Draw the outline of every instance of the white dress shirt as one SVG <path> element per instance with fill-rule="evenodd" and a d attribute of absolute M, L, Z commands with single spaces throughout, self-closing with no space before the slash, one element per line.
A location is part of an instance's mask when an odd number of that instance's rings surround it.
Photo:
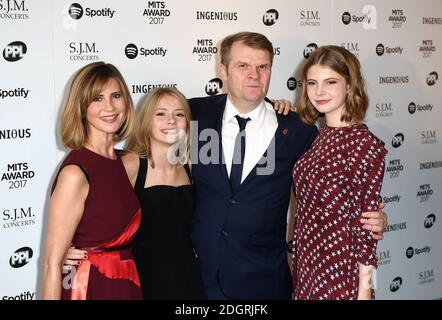
<path fill-rule="evenodd" d="M 246 146 L 241 183 L 245 180 L 247 176 L 264 154 L 273 138 L 278 125 L 276 113 L 272 105 L 263 100 L 254 110 L 246 114 L 240 114 L 227 96 L 226 106 L 223 114 L 222 127 L 222 148 L 228 176 L 230 177 L 231 167 L 232 163 L 235 139 L 239 131 L 239 126 L 235 116 L 238 115 L 244 118 L 250 118 L 246 126 Z"/>

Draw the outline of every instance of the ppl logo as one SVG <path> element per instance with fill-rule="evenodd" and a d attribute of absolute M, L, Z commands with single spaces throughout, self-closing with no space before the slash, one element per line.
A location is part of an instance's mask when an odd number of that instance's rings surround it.
<path fill-rule="evenodd" d="M 127 58 L 132 59 L 136 58 L 138 54 L 138 49 L 136 45 L 131 43 L 125 47 L 125 54 Z"/>
<path fill-rule="evenodd" d="M 428 76 L 426 81 L 427 83 L 427 85 L 432 86 L 437 83 L 438 77 L 438 73 L 435 71 L 431 72 Z"/>
<path fill-rule="evenodd" d="M 27 247 L 22 247 L 14 252 L 10 258 L 9 262 L 10 266 L 14 268 L 18 268 L 22 267 L 28 263 L 33 256 L 33 251 L 31 248 Z"/>
<path fill-rule="evenodd" d="M 68 12 L 72 19 L 78 20 L 82 18 L 83 14 L 83 9 L 81 5 L 77 3 L 73 3 L 69 8 Z"/>
<path fill-rule="evenodd" d="M 395 292 L 399 290 L 403 283 L 403 281 L 401 277 L 397 277 L 391 282 L 390 286 L 390 290 L 391 292 Z"/>
<path fill-rule="evenodd" d="M 309 58 L 312 53 L 318 48 L 317 44 L 313 43 L 309 43 L 305 48 L 303 52 L 303 55 L 305 59 Z"/>
<path fill-rule="evenodd" d="M 14 41 L 7 45 L 3 51 L 3 56 L 5 60 L 11 62 L 15 62 L 23 58 L 27 52 L 27 48 L 26 44 L 20 41 Z"/>
<path fill-rule="evenodd" d="M 399 147 L 403 144 L 404 140 L 404 134 L 400 133 L 399 133 L 395 135 L 392 140 L 392 145 L 394 148 L 398 148 Z"/>
<path fill-rule="evenodd" d="M 424 227 L 427 229 L 431 228 L 435 223 L 436 218 L 434 214 L 431 214 L 427 216 L 424 221 Z"/>
<path fill-rule="evenodd" d="M 266 26 L 270 26 L 275 24 L 279 17 L 279 15 L 278 11 L 274 9 L 271 9 L 267 11 L 266 12 L 263 16 L 263 22 Z"/>
<path fill-rule="evenodd" d="M 215 95 L 218 93 L 219 93 L 223 86 L 223 83 L 221 79 L 217 78 L 212 78 L 206 85 L 205 90 L 207 95 Z"/>

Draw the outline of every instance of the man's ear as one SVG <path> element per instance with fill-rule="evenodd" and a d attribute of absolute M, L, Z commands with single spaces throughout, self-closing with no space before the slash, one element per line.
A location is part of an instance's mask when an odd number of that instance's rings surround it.
<path fill-rule="evenodd" d="M 223 81 L 226 81 L 227 79 L 228 73 L 227 66 L 223 65 L 225 64 L 220 64 L 220 70 L 219 68 L 220 76 L 221 76 Z"/>

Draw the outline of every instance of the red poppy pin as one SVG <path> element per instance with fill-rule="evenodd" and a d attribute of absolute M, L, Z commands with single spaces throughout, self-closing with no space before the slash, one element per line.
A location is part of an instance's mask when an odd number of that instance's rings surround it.
<path fill-rule="evenodd" d="M 283 135 L 287 135 L 288 133 L 288 129 L 283 129 L 282 132 Z"/>

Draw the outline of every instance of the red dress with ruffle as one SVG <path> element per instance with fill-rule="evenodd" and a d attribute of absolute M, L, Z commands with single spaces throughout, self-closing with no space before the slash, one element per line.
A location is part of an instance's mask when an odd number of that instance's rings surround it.
<path fill-rule="evenodd" d="M 137 269 L 132 254 L 131 243 L 134 235 L 140 223 L 141 213 L 140 206 L 135 193 L 131 185 L 120 157 L 115 160 L 109 159 L 84 148 L 80 150 L 70 152 L 61 165 L 60 169 L 67 165 L 74 164 L 80 167 L 85 174 L 89 184 L 89 191 L 85 202 L 83 215 L 72 240 L 72 245 L 79 249 L 88 251 L 88 258 L 72 271 L 63 271 L 62 281 L 62 299 L 67 300 L 109 300 L 120 299 L 125 300 L 142 299 Z M 52 188 L 55 189 L 56 179 Z"/>

